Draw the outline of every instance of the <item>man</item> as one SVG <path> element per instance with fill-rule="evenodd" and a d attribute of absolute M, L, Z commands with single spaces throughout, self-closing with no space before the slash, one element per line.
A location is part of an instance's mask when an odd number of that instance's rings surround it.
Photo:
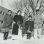
<path fill-rule="evenodd" d="M 36 13 L 36 15 L 34 17 L 34 38 L 36 39 L 40 38 L 38 39 L 41 39 L 42 27 L 43 21 L 42 23 L 43 18 L 42 20 L 42 16 L 43 15 L 39 14 L 39 10 L 37 8 Z"/>
<path fill-rule="evenodd" d="M 27 35 L 27 39 L 30 39 L 31 37 L 32 31 L 33 33 L 34 26 L 34 22 L 32 20 L 32 16 L 30 14 L 29 17 L 25 24 L 25 27 Z"/>
<path fill-rule="evenodd" d="M 5 14 L 4 19 L 3 28 L 5 29 L 4 34 L 4 40 L 7 40 L 9 31 L 10 28 L 11 30 L 12 26 L 13 18 L 11 14 L 12 14 L 12 11 L 10 10 L 9 9 L 7 14 Z"/>

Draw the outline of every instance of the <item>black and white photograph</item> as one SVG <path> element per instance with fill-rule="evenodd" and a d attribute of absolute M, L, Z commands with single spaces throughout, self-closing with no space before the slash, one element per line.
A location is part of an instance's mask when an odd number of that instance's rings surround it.
<path fill-rule="evenodd" d="M 0 0 L 0 44 L 44 44 L 44 0 Z"/>

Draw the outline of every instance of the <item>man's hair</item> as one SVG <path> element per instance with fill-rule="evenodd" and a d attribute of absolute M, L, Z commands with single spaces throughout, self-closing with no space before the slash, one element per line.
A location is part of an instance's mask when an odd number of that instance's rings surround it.
<path fill-rule="evenodd" d="M 11 10 L 8 10 L 8 13 L 10 11 L 12 14 L 12 11 Z"/>
<path fill-rule="evenodd" d="M 28 16 L 32 18 L 32 16 L 30 15 Z"/>
<path fill-rule="evenodd" d="M 39 12 L 39 9 L 37 9 L 36 12 Z"/>
<path fill-rule="evenodd" d="M 22 11 L 18 10 L 17 13 L 21 12 Z"/>

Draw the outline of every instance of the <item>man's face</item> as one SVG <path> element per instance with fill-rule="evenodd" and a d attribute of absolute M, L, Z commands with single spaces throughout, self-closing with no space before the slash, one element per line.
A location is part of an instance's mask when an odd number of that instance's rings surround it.
<path fill-rule="evenodd" d="M 10 16 L 12 14 L 10 10 L 8 13 Z"/>
<path fill-rule="evenodd" d="M 31 20 L 31 16 L 29 19 Z"/>
<path fill-rule="evenodd" d="M 39 11 L 37 11 L 36 13 L 38 16 L 39 12 Z"/>

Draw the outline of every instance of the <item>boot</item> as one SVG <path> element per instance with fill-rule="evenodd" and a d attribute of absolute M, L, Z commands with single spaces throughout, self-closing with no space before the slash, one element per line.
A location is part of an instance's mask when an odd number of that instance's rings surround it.
<path fill-rule="evenodd" d="M 8 32 L 4 32 L 4 40 L 7 40 L 8 36 Z"/>

